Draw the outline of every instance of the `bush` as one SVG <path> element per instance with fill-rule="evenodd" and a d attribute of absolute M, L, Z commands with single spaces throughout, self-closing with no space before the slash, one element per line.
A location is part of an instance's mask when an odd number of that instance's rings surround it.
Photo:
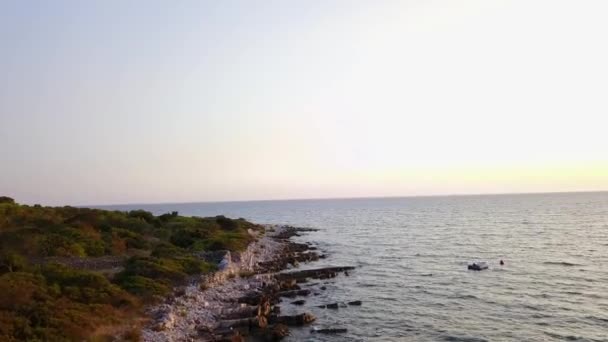
<path fill-rule="evenodd" d="M 189 231 L 183 229 L 174 233 L 170 238 L 170 242 L 175 245 L 183 248 L 187 248 L 194 244 L 196 240 L 193 233 Z"/>
<path fill-rule="evenodd" d="M 227 218 L 224 216 L 216 216 L 216 221 L 220 226 L 222 229 L 227 230 L 234 230 L 238 228 L 239 228 L 238 222 L 234 220 Z"/>
<path fill-rule="evenodd" d="M 0 274 L 8 272 L 15 272 L 25 270 L 27 266 L 27 262 L 25 258 L 19 254 L 12 252 L 3 251 L 5 252 L 0 253 Z"/>
<path fill-rule="evenodd" d="M 148 223 L 151 223 L 155 221 L 155 218 L 153 214 L 147 211 L 141 210 L 134 210 L 129 212 L 128 211 L 128 216 L 134 218 L 138 218 L 143 220 Z"/>
<path fill-rule="evenodd" d="M 187 252 L 182 248 L 177 247 L 172 244 L 163 242 L 158 244 L 151 253 L 151 256 L 154 257 L 162 258 L 179 257 L 185 255 Z"/>
<path fill-rule="evenodd" d="M 57 287 L 61 294 L 75 301 L 88 304 L 108 304 L 116 306 L 125 305 L 133 300 L 117 286 L 113 284 L 106 278 L 100 274 L 88 271 L 76 270 L 61 264 L 47 264 L 41 268 L 41 274 L 45 277 L 47 284 Z"/>
<path fill-rule="evenodd" d="M 165 258 L 143 257 L 132 257 L 127 263 L 124 271 L 121 272 L 122 275 L 133 276 L 142 276 L 153 279 L 165 280 L 171 282 L 184 281 L 187 275 L 183 271 L 183 267 L 178 263 L 171 259 Z"/>
<path fill-rule="evenodd" d="M 164 296 L 168 295 L 171 291 L 170 285 L 162 283 L 146 277 L 140 276 L 123 276 L 125 275 L 117 277 L 118 283 L 122 288 L 131 293 L 143 297 L 150 298 L 158 296 Z"/>

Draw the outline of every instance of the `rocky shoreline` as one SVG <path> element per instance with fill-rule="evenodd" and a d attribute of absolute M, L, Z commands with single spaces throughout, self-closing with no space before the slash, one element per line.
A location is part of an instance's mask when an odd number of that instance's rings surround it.
<path fill-rule="evenodd" d="M 311 285 L 303 289 L 300 285 L 311 279 L 327 279 L 335 277 L 341 273 L 347 273 L 355 268 L 347 266 L 283 272 L 289 268 L 296 268 L 299 264 L 318 260 L 325 257 L 317 251 L 314 246 L 294 242 L 289 239 L 314 229 L 286 226 L 266 226 L 266 233 L 251 243 L 243 253 L 226 253 L 222 256 L 213 256 L 218 262 L 219 270 L 213 274 L 202 276 L 187 286 L 176 289 L 173 295 L 162 304 L 148 310 L 152 320 L 150 324 L 142 330 L 143 341 L 243 341 L 247 340 L 264 341 L 277 341 L 289 335 L 289 326 L 302 326 L 312 323 L 316 318 L 311 313 L 305 312 L 289 315 L 281 315 L 280 302 L 288 300 L 294 305 L 302 305 L 305 299 L 295 299 L 313 294 Z M 317 333 L 344 333 L 345 329 L 338 327 L 329 329 L 316 329 L 311 332 Z M 321 306 L 329 309 L 338 307 L 338 303 L 331 303 Z M 353 301 L 347 304 L 356 306 L 361 305 L 361 301 Z M 323 291 L 325 286 L 320 286 L 316 291 Z"/>

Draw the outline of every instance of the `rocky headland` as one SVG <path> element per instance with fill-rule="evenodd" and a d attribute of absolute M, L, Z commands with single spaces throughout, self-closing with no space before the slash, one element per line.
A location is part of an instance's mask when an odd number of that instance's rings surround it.
<path fill-rule="evenodd" d="M 152 320 L 142 331 L 143 341 L 277 341 L 289 335 L 289 328 L 295 326 L 305 326 L 316 320 L 315 316 L 308 312 L 281 314 L 282 302 L 297 306 L 304 304 L 306 296 L 325 289 L 319 284 L 304 284 L 313 279 L 328 279 L 353 270 L 351 266 L 330 267 L 301 270 L 296 269 L 300 264 L 318 260 L 325 257 L 312 245 L 290 241 L 291 237 L 313 230 L 309 228 L 298 228 L 287 226 L 267 226 L 263 235 L 257 237 L 242 253 L 221 252 L 210 255 L 199 255 L 199 257 L 218 263 L 218 271 L 195 279 L 187 286 L 176 288 L 171 296 L 162 304 L 149 308 L 148 312 Z M 343 327 L 333 327 L 326 329 L 314 329 L 310 332 L 332 334 L 346 332 Z M 323 306 L 330 309 L 338 306 L 338 303 L 329 303 Z M 361 305 L 360 301 L 355 300 L 347 304 L 355 306 Z"/>

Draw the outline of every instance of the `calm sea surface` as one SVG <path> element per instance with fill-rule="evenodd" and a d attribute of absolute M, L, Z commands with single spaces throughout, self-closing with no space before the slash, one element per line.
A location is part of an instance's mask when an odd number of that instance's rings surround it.
<path fill-rule="evenodd" d="M 116 206 L 120 209 L 142 208 L 158 214 L 176 210 L 185 215 L 205 216 L 222 214 L 232 217 L 243 217 L 259 223 L 275 223 L 318 228 L 319 230 L 297 239 L 313 242 L 330 256 L 320 264 L 351 265 L 359 267 L 348 277 L 341 276 L 331 281 L 319 296 L 311 296 L 302 310 L 311 311 L 319 318 L 316 326 L 347 327 L 348 334 L 333 336 L 310 335 L 307 329 L 295 332 L 291 340 L 334 341 L 608 341 L 608 193 L 590 193 L 470 196 L 364 199 L 274 201 Z M 362 299 L 363 306 L 329 310 L 314 308 L 318 304 Z M 481 272 L 467 271 L 467 262 L 488 261 L 491 269 Z M 500 267 L 500 258 L 507 264 Z"/>

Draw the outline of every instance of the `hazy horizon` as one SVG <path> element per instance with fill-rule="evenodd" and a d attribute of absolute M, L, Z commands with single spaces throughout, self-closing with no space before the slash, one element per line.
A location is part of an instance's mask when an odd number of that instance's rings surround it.
<path fill-rule="evenodd" d="M 413 195 L 377 196 L 372 195 L 368 196 L 350 197 L 331 197 L 309 198 L 284 198 L 228 200 L 220 201 L 199 201 L 177 202 L 173 201 L 153 202 L 129 203 L 95 203 L 65 204 L 80 207 L 102 207 L 125 206 L 150 205 L 190 204 L 236 203 L 259 202 L 303 201 L 346 200 L 387 199 L 414 198 L 437 197 L 466 197 L 489 196 L 515 196 L 538 195 L 581 194 L 608 193 L 608 190 L 596 190 L 586 191 L 574 191 L 534 192 L 491 193 L 464 193 Z M 41 203 L 23 203 L 31 205 Z"/>
<path fill-rule="evenodd" d="M 175 3 L 156 1 L 84 1 L 46 1 L 0 3 L 0 141 L 0 193 L 23 203 L 86 205 L 334 198 L 599 191 L 608 189 L 608 100 L 608 47 L 603 42 L 608 32 L 608 3 L 596 0 L 575 2 L 558 0 L 372 1 L 186 1 Z"/>

